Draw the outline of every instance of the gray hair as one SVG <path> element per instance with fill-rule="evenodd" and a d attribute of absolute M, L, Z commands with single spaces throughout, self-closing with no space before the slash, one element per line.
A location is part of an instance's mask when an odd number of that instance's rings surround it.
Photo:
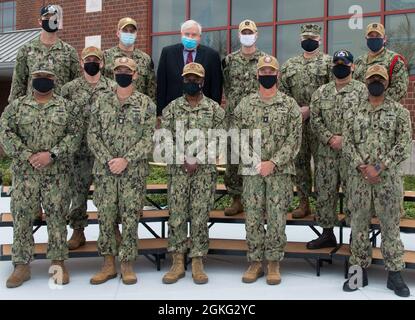
<path fill-rule="evenodd" d="M 199 31 L 200 36 L 202 33 L 202 28 L 201 24 L 194 20 L 188 20 L 183 23 L 182 22 L 181 29 L 182 34 L 184 31 L 185 30 L 190 28 L 194 26 L 197 26 Z"/>

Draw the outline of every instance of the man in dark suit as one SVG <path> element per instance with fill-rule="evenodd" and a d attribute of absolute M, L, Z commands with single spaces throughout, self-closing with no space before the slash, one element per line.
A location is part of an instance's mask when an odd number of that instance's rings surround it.
<path fill-rule="evenodd" d="M 182 39 L 181 43 L 163 48 L 159 62 L 157 74 L 157 116 L 160 117 L 164 108 L 172 101 L 183 95 L 183 80 L 181 75 L 184 65 L 193 62 L 201 64 L 204 68 L 206 73 L 203 91 L 204 95 L 221 104 L 222 97 L 222 78 L 221 61 L 218 52 L 206 46 L 200 44 L 201 38 L 202 28 L 199 23 L 193 20 L 188 20 L 182 24 L 181 31 Z"/>

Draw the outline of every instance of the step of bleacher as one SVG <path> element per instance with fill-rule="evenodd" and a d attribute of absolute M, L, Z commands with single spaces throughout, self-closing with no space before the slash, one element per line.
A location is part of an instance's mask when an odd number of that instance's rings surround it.
<path fill-rule="evenodd" d="M 153 238 L 149 239 L 140 239 L 138 242 L 138 250 L 139 254 L 162 254 L 167 252 L 167 239 Z M 94 257 L 98 256 L 97 245 L 97 241 L 87 241 L 85 245 L 75 250 L 69 251 L 69 258 Z M 11 260 L 12 250 L 12 244 L 4 244 L 0 246 L 0 260 L 6 261 Z M 46 259 L 47 243 L 36 243 L 35 246 L 35 259 Z"/>
<path fill-rule="evenodd" d="M 340 246 L 336 252 L 334 252 L 333 257 L 337 259 L 347 259 L 351 256 L 350 245 L 346 244 L 344 244 Z M 406 250 L 404 254 L 404 259 L 407 268 L 415 268 L 415 251 Z M 377 264 L 383 264 L 384 260 L 380 248 L 376 247 L 377 248 L 372 248 L 372 263 Z"/>
<path fill-rule="evenodd" d="M 242 256 L 246 255 L 247 249 L 247 245 L 245 240 L 228 239 L 210 239 L 209 246 L 209 254 L 217 254 Z M 298 242 L 288 242 L 285 249 L 285 256 L 292 258 L 325 258 L 329 259 L 336 248 L 329 248 L 317 250 L 308 250 L 306 247 L 306 243 Z M 138 242 L 138 253 L 143 255 L 146 254 L 162 254 L 167 252 L 168 239 L 153 238 L 151 239 L 140 239 Z M 97 245 L 96 241 L 88 241 L 86 244 L 78 249 L 69 251 L 69 258 L 94 257 L 98 256 Z M 4 244 L 0 246 L 0 260 L 7 261 L 11 260 L 12 252 L 11 253 L 12 244 Z M 35 259 L 46 259 L 47 245 L 46 243 L 35 244 Z"/>
<path fill-rule="evenodd" d="M 210 217 L 209 222 L 216 223 L 245 223 L 245 213 L 241 213 L 233 216 L 225 216 L 224 211 L 222 210 L 214 210 L 210 212 Z M 164 222 L 168 221 L 169 215 L 169 210 L 143 210 L 143 215 L 140 219 L 141 222 Z M 292 225 L 313 226 L 317 224 L 314 215 L 310 215 L 300 219 L 295 219 L 292 217 L 292 213 L 287 213 L 287 225 Z M 13 227 L 13 219 L 11 213 L 0 213 L 0 227 Z M 98 223 L 98 212 L 88 212 L 88 223 L 92 225 Z M 34 225 L 46 225 L 46 220 L 36 221 Z M 343 221 L 344 217 L 343 215 L 338 215 L 339 222 Z"/>
<path fill-rule="evenodd" d="M 400 231 L 406 233 L 415 233 L 415 219 L 410 219 L 402 218 L 400 221 Z M 378 218 L 372 218 L 371 223 L 372 227 L 377 228 L 375 229 L 380 229 L 380 222 Z"/>
<path fill-rule="evenodd" d="M 146 195 L 159 194 L 167 194 L 167 184 L 148 184 L 146 187 Z M 1 189 L 1 197 L 10 197 L 11 186 L 2 186 Z M 216 193 L 219 194 L 226 194 L 227 190 L 224 184 L 217 184 Z M 94 186 L 92 185 L 89 191 L 89 194 L 92 195 L 94 191 Z"/>

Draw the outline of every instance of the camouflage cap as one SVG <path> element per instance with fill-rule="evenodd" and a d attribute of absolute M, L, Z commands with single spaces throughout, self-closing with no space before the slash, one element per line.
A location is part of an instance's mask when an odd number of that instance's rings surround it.
<path fill-rule="evenodd" d="M 259 58 L 257 66 L 257 70 L 258 70 L 264 67 L 270 67 L 276 70 L 279 70 L 279 64 L 276 58 L 272 56 L 268 55 L 267 55 Z"/>
<path fill-rule="evenodd" d="M 50 75 L 56 76 L 54 69 L 54 65 L 48 61 L 43 61 L 35 63 L 32 70 L 33 70 L 31 74 L 33 75 L 41 73 L 51 74 Z"/>
<path fill-rule="evenodd" d="M 183 71 L 182 76 L 188 75 L 189 74 L 193 74 L 203 78 L 205 77 L 205 71 L 204 67 L 200 64 L 192 62 L 185 65 Z"/>
<path fill-rule="evenodd" d="M 354 58 L 350 51 L 346 50 L 338 50 L 340 51 L 336 51 L 333 56 L 333 63 L 339 63 L 341 62 L 345 64 L 349 64 L 354 62 Z"/>
<path fill-rule="evenodd" d="M 47 6 L 43 6 L 40 11 L 40 16 L 54 15 L 58 13 L 58 10 L 56 6 L 52 5 L 45 5 Z"/>
<path fill-rule="evenodd" d="M 301 36 L 320 36 L 322 27 L 316 24 L 303 24 L 305 25 L 301 25 Z"/>
<path fill-rule="evenodd" d="M 103 53 L 99 48 L 92 46 L 84 48 L 81 54 L 81 59 L 83 60 L 87 58 L 87 57 L 94 56 L 101 60 L 103 59 Z"/>
<path fill-rule="evenodd" d="M 257 27 L 254 21 L 250 20 L 243 20 L 239 25 L 239 32 L 242 32 L 244 30 L 250 30 L 255 33 L 257 32 Z"/>
<path fill-rule="evenodd" d="M 366 73 L 366 79 L 368 79 L 373 76 L 376 75 L 378 75 L 382 77 L 386 80 L 389 80 L 389 77 L 387 69 L 383 65 L 377 64 L 375 64 L 368 68 L 367 72 Z"/>
<path fill-rule="evenodd" d="M 129 25 L 133 25 L 137 30 L 137 23 L 134 19 L 127 17 L 124 18 L 120 19 L 119 23 L 118 24 L 118 30 L 122 30 L 125 26 Z"/>
<path fill-rule="evenodd" d="M 366 31 L 366 36 L 367 36 L 372 32 L 376 32 L 380 34 L 383 38 L 385 35 L 385 30 L 384 26 L 380 23 L 372 23 L 368 25 Z"/>
<path fill-rule="evenodd" d="M 117 69 L 119 67 L 123 66 L 128 68 L 132 71 L 135 72 L 137 69 L 137 65 L 135 61 L 127 57 L 123 57 L 115 59 L 113 70 Z"/>

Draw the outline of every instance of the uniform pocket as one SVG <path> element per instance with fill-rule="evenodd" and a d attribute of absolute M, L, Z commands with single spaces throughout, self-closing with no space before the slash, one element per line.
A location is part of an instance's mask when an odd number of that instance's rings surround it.
<path fill-rule="evenodd" d="M 68 115 L 67 113 L 59 112 L 54 112 L 48 116 L 48 122 L 49 126 L 48 126 L 50 130 L 49 133 L 54 136 L 60 136 L 64 135 L 65 132 L 67 127 L 68 121 Z"/>
<path fill-rule="evenodd" d="M 360 144 L 358 143 L 362 143 L 366 141 L 366 131 L 362 126 L 355 122 L 353 126 L 354 136 L 355 143 Z"/>
<path fill-rule="evenodd" d="M 381 120 L 379 124 L 379 126 L 382 130 L 391 131 L 395 131 L 396 123 L 396 117 L 388 117 L 386 118 Z"/>
<path fill-rule="evenodd" d="M 318 77 L 322 77 L 327 76 L 327 70 L 328 69 L 324 68 L 315 67 L 310 70 L 312 74 L 313 74 Z"/>
<path fill-rule="evenodd" d="M 109 113 L 100 113 L 99 116 L 100 121 L 102 129 L 106 130 L 107 129 L 112 125 L 115 120 L 115 116 L 113 114 Z"/>
<path fill-rule="evenodd" d="M 286 118 L 288 113 L 285 109 L 284 111 L 280 111 L 276 112 L 270 116 L 270 121 L 272 126 L 273 134 L 276 136 L 287 136 L 288 132 L 287 127 L 287 123 Z"/>

